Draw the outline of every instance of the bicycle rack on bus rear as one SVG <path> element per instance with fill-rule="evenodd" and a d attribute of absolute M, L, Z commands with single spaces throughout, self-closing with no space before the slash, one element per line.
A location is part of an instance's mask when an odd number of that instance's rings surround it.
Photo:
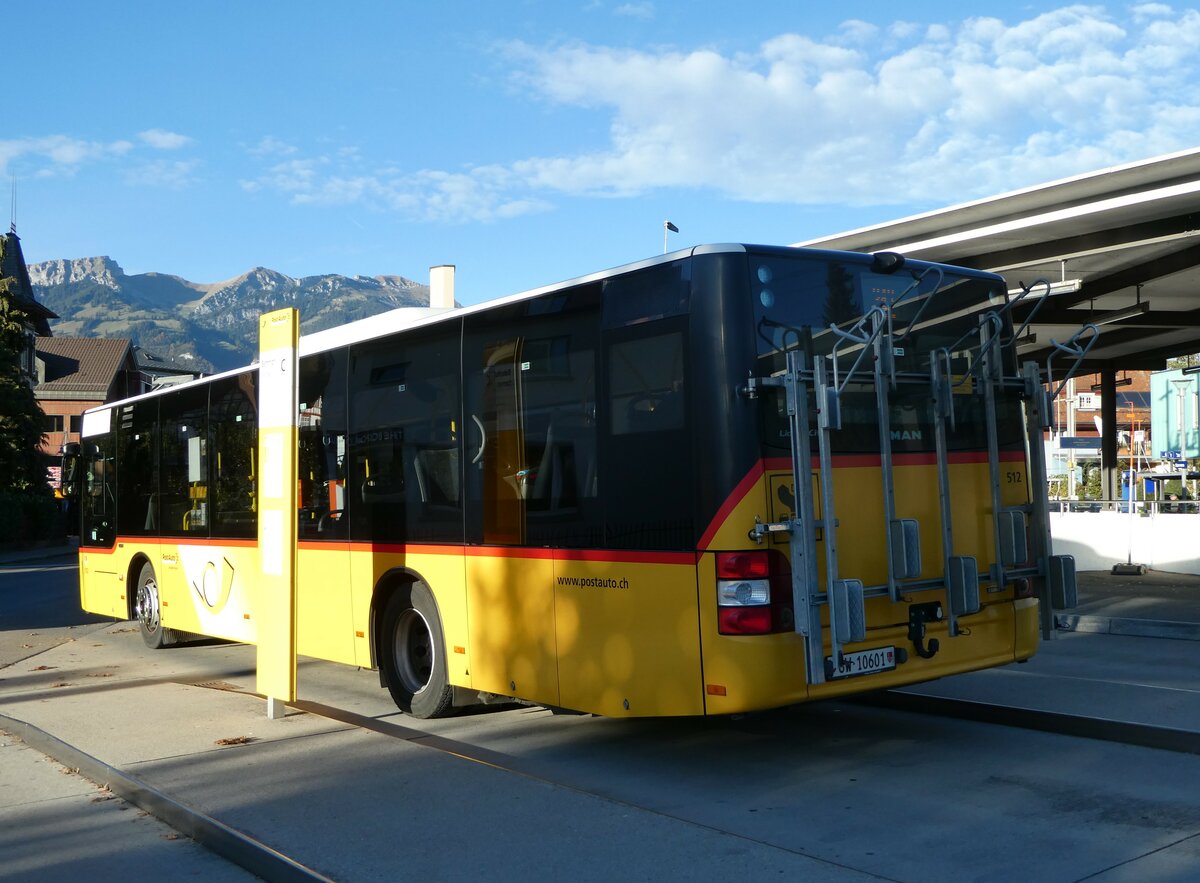
<path fill-rule="evenodd" d="M 1018 578 L 1036 578 L 1042 603 L 1042 633 L 1050 634 L 1054 608 L 1074 606 L 1074 565 L 1070 556 L 1049 556 L 1049 518 L 1042 431 L 1048 424 L 1049 406 L 1036 363 L 1026 364 L 1019 375 L 1005 376 L 999 346 L 1004 314 L 1042 284 L 1046 287 L 1013 340 L 1025 332 L 1050 289 L 1047 283 L 1033 283 L 999 310 L 981 314 L 978 325 L 953 344 L 931 354 L 929 376 L 896 372 L 896 346 L 909 335 L 942 285 L 940 279 L 910 321 L 897 332 L 894 311 L 936 268 L 929 268 L 889 304 L 874 307 L 848 330 L 829 328 L 838 338 L 829 356 L 817 357 L 809 369 L 804 352 L 788 350 L 783 375 L 749 379 L 745 392 L 753 398 L 761 386 L 783 388 L 790 430 L 795 509 L 790 520 L 772 524 L 756 523 L 750 534 L 758 542 L 776 531 L 789 533 L 795 630 L 804 637 L 808 683 L 822 684 L 842 663 L 844 645 L 865 640 L 865 599 L 884 594 L 897 603 L 909 592 L 939 588 L 946 591 L 947 605 L 911 605 L 910 637 L 918 654 L 931 657 L 937 650 L 936 639 L 924 647 L 924 622 L 946 618 L 950 638 L 961 634 L 957 619 L 981 610 L 978 566 L 973 556 L 954 556 L 947 426 L 954 427 L 954 387 L 972 383 L 969 392 L 984 398 L 992 511 L 992 530 L 997 560 L 988 566 L 989 581 L 999 588 Z M 832 432 L 841 428 L 840 398 L 851 381 L 870 383 L 875 389 L 884 505 L 887 584 L 867 587 L 860 581 L 839 574 L 833 480 Z M 944 572 L 941 578 L 923 580 L 918 520 L 896 517 L 889 394 L 900 383 L 929 383 L 932 387 Z M 1002 388 L 1018 388 L 1032 404 L 1026 411 L 1032 503 L 1003 509 L 996 393 Z M 1063 345 L 1056 342 L 1046 367 L 1051 380 L 1054 354 L 1069 354 L 1075 359 L 1062 382 L 1074 374 L 1100 332 L 1088 324 Z M 823 513 L 817 520 L 811 473 L 812 453 L 808 399 L 810 387 L 816 400 L 819 484 Z M 817 531 L 823 531 L 826 571 L 824 586 L 820 586 L 816 544 Z M 831 655 L 826 659 L 819 611 L 828 605 Z M 859 352 L 848 372 L 840 371 L 845 343 Z M 951 372 L 953 358 L 968 359 L 970 369 L 956 380 Z M 1026 535 L 1026 514 L 1031 516 L 1035 550 L 1031 566 Z M 873 356 L 869 369 L 862 364 L 868 352 Z"/>
<path fill-rule="evenodd" d="M 992 536 L 996 559 L 987 567 L 988 579 L 997 590 L 1019 579 L 1033 579 L 1040 604 L 1041 629 L 1044 637 L 1053 638 L 1053 610 L 1074 607 L 1076 602 L 1074 557 L 1050 554 L 1049 506 L 1043 435 L 1049 427 L 1050 403 L 1080 366 L 1101 332 L 1094 324 L 1083 325 L 1065 344 L 1051 339 L 1052 350 L 1046 363 L 1046 380 L 1053 387 L 1053 360 L 1062 353 L 1074 359 L 1059 385 L 1047 396 L 1037 363 L 1027 361 L 1016 375 L 1005 375 L 999 347 L 1004 315 L 1039 286 L 1044 288 L 1032 310 L 1010 340 L 1020 339 L 1049 294 L 1049 283 L 1039 279 L 999 310 L 982 313 L 977 328 L 964 334 L 958 341 L 933 353 L 930 367 L 935 405 L 935 423 L 949 632 L 953 637 L 958 631 L 957 617 L 980 609 L 978 567 L 973 558 L 954 555 L 945 429 L 955 427 L 954 388 L 972 382 L 971 393 L 983 395 L 992 511 Z M 995 393 L 1004 388 L 1018 390 L 1025 400 L 1025 437 L 1028 460 L 1025 481 L 1030 485 L 1028 503 L 1005 508 L 1000 497 L 1003 480 L 1012 477 L 1001 468 Z M 969 370 L 955 380 L 950 366 L 954 357 L 970 362 Z M 971 337 L 978 341 L 962 348 Z"/>

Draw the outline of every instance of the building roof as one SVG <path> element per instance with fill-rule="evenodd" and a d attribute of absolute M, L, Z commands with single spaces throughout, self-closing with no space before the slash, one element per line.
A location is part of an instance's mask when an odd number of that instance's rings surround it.
<path fill-rule="evenodd" d="M 37 358 L 45 363 L 44 380 L 35 387 L 35 395 L 39 398 L 82 398 L 106 401 L 114 381 L 121 371 L 135 368 L 132 358 L 131 342 L 127 339 L 48 337 L 39 337 L 36 342 Z"/>
<path fill-rule="evenodd" d="M 17 305 L 28 314 L 38 335 L 50 335 L 48 320 L 59 317 L 36 300 L 21 248 L 19 238 L 13 230 L 0 238 L 0 278 L 16 278 L 15 290 L 12 294 Z"/>
<path fill-rule="evenodd" d="M 1200 147 L 798 244 L 859 251 L 895 251 L 916 258 L 989 270 L 1006 275 L 1011 288 L 1043 278 L 1055 285 L 1036 315 L 1020 356 L 1044 361 L 1053 348 L 1052 341 L 1064 342 L 1082 323 L 1097 322 L 1102 333 L 1087 357 L 1087 368 L 1162 368 L 1166 358 L 1200 351 L 1200 308 L 1195 293 L 1200 287 Z M 1018 323 L 1027 316 L 1030 298 L 1013 312 Z"/>
<path fill-rule="evenodd" d="M 138 369 L 144 373 L 156 375 L 185 375 L 191 377 L 201 377 L 205 373 L 193 367 L 188 367 L 168 360 L 139 346 L 135 345 L 132 350 Z"/>

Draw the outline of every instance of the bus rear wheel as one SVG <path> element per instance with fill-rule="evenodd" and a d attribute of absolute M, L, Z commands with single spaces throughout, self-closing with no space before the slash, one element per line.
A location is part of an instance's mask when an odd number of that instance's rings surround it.
<path fill-rule="evenodd" d="M 452 707 L 453 690 L 448 681 L 447 662 L 439 613 L 431 592 L 424 583 L 415 583 L 406 591 L 397 591 L 390 599 L 385 609 L 381 631 L 380 664 L 391 696 L 400 709 L 422 719 L 445 716 Z"/>
<path fill-rule="evenodd" d="M 138 622 L 141 635 L 145 644 L 152 649 L 159 649 L 173 642 L 173 632 L 162 625 L 160 595 L 153 566 L 148 561 L 142 567 L 137 580 L 134 605 L 134 615 Z"/>

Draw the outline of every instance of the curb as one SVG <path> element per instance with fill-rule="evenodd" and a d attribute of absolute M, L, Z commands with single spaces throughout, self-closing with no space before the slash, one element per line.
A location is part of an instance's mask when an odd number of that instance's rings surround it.
<path fill-rule="evenodd" d="M 913 692 L 903 688 L 854 696 L 853 701 L 861 704 L 1040 731 L 1058 735 L 1064 735 L 1196 755 L 1200 755 L 1200 732 L 1108 718 L 1090 718 L 1084 715 Z"/>
<path fill-rule="evenodd" d="M 1128 636 L 1200 641 L 1200 623 L 1097 616 L 1092 615 L 1058 614 L 1055 620 L 1057 629 L 1063 631 Z"/>
<path fill-rule="evenodd" d="M 310 869 L 257 840 L 199 811 L 182 804 L 144 782 L 109 765 L 27 722 L 0 713 L 0 727 L 19 738 L 28 745 L 100 786 L 107 787 L 116 795 L 154 816 L 215 854 L 268 881 L 332 881 L 327 877 Z"/>

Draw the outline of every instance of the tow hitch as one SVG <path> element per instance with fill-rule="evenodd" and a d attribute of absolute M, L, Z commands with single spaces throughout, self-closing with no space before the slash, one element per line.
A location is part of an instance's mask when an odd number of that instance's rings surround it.
<path fill-rule="evenodd" d="M 939 641 L 935 638 L 931 638 L 928 643 L 928 647 L 925 646 L 926 628 L 926 622 L 940 622 L 945 618 L 941 602 L 930 602 L 922 604 L 917 604 L 909 606 L 909 619 L 908 638 L 912 643 L 918 656 L 927 659 L 934 657 L 939 649 Z"/>

